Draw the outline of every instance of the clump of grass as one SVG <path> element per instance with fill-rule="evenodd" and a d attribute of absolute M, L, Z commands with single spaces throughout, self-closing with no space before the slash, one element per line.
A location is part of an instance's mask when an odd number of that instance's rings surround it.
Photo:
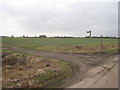
<path fill-rule="evenodd" d="M 76 70 L 77 70 L 76 66 L 69 62 L 65 61 L 61 60 L 63 61 L 59 61 L 59 65 L 58 63 L 56 63 L 58 67 L 56 67 L 60 69 L 56 70 L 46 70 L 45 73 L 43 73 L 35 78 L 36 83 L 37 85 L 42 84 L 42 87 L 49 88 L 49 87 L 52 88 L 61 87 L 61 86 L 63 83 L 65 78 L 71 77 L 75 71 Z"/>
<path fill-rule="evenodd" d="M 57 60 L 50 58 L 41 57 L 33 56 L 28 56 L 28 55 L 17 52 L 16 52 L 9 50 L 3 50 L 3 53 L 9 53 L 5 55 L 3 59 L 4 64 L 3 65 L 3 74 L 4 78 L 3 81 L 3 86 L 8 88 L 11 87 L 18 87 L 16 83 L 16 82 L 13 81 L 17 78 L 19 81 L 23 81 L 24 83 L 24 84 L 20 86 L 18 86 L 22 88 L 26 87 L 25 85 L 32 88 L 33 87 L 41 87 L 45 88 L 45 87 L 49 88 L 54 87 L 59 87 L 62 83 L 65 78 L 69 77 L 73 74 L 74 70 L 74 65 L 66 61 L 61 60 Z M 37 70 L 41 68 L 43 70 L 44 70 L 45 73 L 42 73 L 36 74 Z M 29 65 L 31 69 L 36 69 L 32 71 L 27 70 L 26 72 L 27 67 L 28 68 L 29 68 Z M 8 79 L 6 78 L 13 78 L 12 83 L 11 81 L 7 81 Z M 27 82 L 30 81 L 32 80 L 33 83 L 32 86 Z M 33 62 L 34 61 L 39 61 L 39 63 L 31 62 L 31 58 Z M 22 79 L 26 77 L 25 76 L 29 77 L 28 78 L 28 79 Z M 30 77 L 28 76 L 32 76 L 32 79 L 29 79 Z M 14 61 L 16 63 L 10 63 Z M 18 63 L 20 64 L 15 64 Z M 7 69 L 7 73 L 6 71 Z M 30 58 L 27 58 L 28 57 Z M 28 59 L 30 60 L 27 60 Z M 27 81 L 24 81 L 25 80 Z"/>

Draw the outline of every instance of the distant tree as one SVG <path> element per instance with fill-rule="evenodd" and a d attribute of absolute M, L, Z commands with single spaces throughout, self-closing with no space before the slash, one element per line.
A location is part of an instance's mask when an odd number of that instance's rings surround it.
<path fill-rule="evenodd" d="M 37 36 L 33 36 L 36 38 L 37 38 Z"/>
<path fill-rule="evenodd" d="M 39 35 L 39 38 L 46 38 L 48 36 L 44 35 Z"/>
<path fill-rule="evenodd" d="M 21 36 L 24 38 L 25 38 L 25 35 Z"/>
<path fill-rule="evenodd" d="M 11 35 L 12 38 L 14 38 L 14 35 Z"/>

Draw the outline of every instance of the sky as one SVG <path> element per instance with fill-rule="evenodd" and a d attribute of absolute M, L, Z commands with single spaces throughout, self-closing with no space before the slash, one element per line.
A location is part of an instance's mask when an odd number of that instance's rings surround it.
<path fill-rule="evenodd" d="M 0 0 L 0 32 L 1 30 L 0 36 L 12 36 L 10 35 L 18 36 L 22 36 L 24 35 L 29 36 L 33 36 L 46 35 L 50 37 L 51 36 L 85 36 L 89 35 L 85 32 L 91 29 L 92 33 L 92 36 L 101 36 L 99 35 L 108 36 L 118 36 L 118 0 L 70 0 Z"/>

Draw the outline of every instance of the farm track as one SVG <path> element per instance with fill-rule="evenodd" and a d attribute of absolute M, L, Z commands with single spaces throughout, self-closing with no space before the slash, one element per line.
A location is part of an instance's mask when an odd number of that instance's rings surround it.
<path fill-rule="evenodd" d="M 97 83 L 101 77 L 102 77 L 107 73 L 108 73 L 111 68 L 115 65 L 116 65 L 117 61 L 116 59 L 113 59 L 119 56 L 118 55 L 106 54 L 71 54 L 59 53 L 43 51 L 30 49 L 24 48 L 14 47 L 10 47 L 12 48 L 6 48 L 8 49 L 15 50 L 13 51 L 18 51 L 31 54 L 40 56 L 44 56 L 50 58 L 54 58 L 54 59 L 70 61 L 71 62 L 78 66 L 78 70 L 76 72 L 73 76 L 72 78 L 69 78 L 65 80 L 65 85 L 64 83 L 63 87 L 68 87 L 73 88 L 77 87 L 82 88 L 82 87 L 87 88 L 91 87 L 91 86 L 92 85 L 96 85 L 94 84 Z M 84 86 L 83 84 L 84 84 L 88 81 L 84 81 L 87 79 L 92 79 L 90 78 L 94 79 L 91 81 L 93 81 L 90 86 L 89 83 L 88 86 Z M 95 79 L 93 77 L 97 77 L 97 79 L 93 80 Z M 90 81 L 92 80 L 88 80 Z"/>

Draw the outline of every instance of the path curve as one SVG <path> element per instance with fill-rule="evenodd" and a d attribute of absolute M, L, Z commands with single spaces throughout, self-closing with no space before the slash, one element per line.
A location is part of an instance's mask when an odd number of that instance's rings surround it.
<path fill-rule="evenodd" d="M 109 69 L 111 69 L 117 62 L 117 60 L 113 58 L 117 58 L 119 56 L 117 55 L 100 54 L 93 54 L 89 55 L 81 54 L 71 54 L 59 53 L 43 51 L 32 49 L 16 47 L 11 47 L 9 48 L 3 48 L 6 49 L 10 49 L 16 51 L 18 51 L 31 54 L 41 56 L 43 56 L 56 59 L 61 60 L 66 60 L 72 62 L 78 66 L 78 70 L 74 75 L 73 77 L 66 80 L 65 83 L 66 83 L 65 86 L 69 88 L 88 88 L 93 87 L 94 84 L 98 82 L 98 79 L 107 73 L 108 73 Z M 93 82 L 94 83 L 90 83 L 89 80 L 92 80 Z M 88 82 L 91 84 L 83 85 Z"/>

